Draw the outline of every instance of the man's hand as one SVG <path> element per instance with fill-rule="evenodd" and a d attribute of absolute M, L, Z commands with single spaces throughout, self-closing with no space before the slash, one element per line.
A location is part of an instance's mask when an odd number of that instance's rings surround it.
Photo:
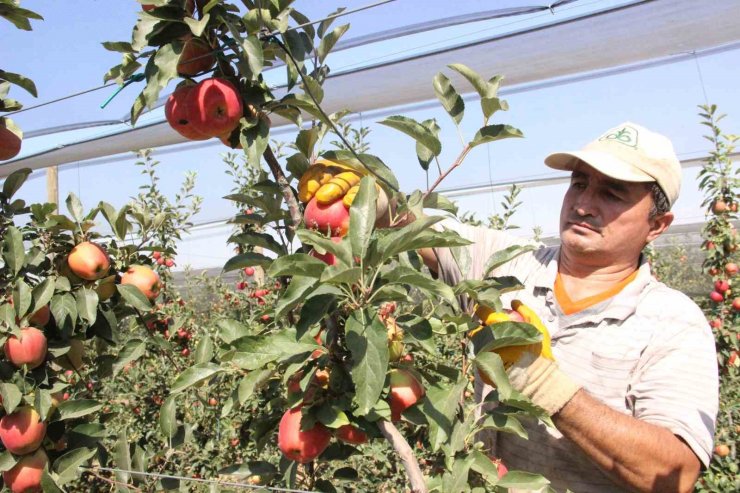
<path fill-rule="evenodd" d="M 581 388 L 560 370 L 552 354 L 549 332 L 534 311 L 518 300 L 513 300 L 512 309 L 509 313 L 494 312 L 486 307 L 477 307 L 476 313 L 484 324 L 491 325 L 504 321 L 523 321 L 532 325 L 543 335 L 542 342 L 530 345 L 505 347 L 493 350 L 501 357 L 513 388 L 530 398 L 535 404 L 544 409 L 551 415 L 557 413 L 576 393 Z"/>

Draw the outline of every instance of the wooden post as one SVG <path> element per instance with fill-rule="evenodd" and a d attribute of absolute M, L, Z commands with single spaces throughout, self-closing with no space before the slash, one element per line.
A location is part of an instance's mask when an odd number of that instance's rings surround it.
<path fill-rule="evenodd" d="M 46 176 L 47 178 L 47 202 L 57 205 L 57 212 L 58 210 L 59 199 L 58 196 L 58 170 L 57 166 L 51 166 L 47 168 Z"/>

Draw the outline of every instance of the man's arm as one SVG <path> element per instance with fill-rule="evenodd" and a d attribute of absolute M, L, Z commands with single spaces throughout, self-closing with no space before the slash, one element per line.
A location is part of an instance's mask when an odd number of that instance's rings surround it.
<path fill-rule="evenodd" d="M 687 444 L 666 428 L 642 421 L 614 410 L 591 396 L 581 389 L 561 410 L 552 417 L 557 429 L 578 446 L 594 463 L 617 483 L 639 492 L 691 492 L 700 472 L 700 461 Z"/>

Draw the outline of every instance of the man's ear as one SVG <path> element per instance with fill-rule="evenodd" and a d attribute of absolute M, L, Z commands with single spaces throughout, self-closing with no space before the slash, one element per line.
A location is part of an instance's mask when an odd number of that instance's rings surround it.
<path fill-rule="evenodd" d="M 658 214 L 649 219 L 650 225 L 650 229 L 646 238 L 646 242 L 650 243 L 659 237 L 672 223 L 674 219 L 674 214 L 670 211 L 663 214 Z"/>

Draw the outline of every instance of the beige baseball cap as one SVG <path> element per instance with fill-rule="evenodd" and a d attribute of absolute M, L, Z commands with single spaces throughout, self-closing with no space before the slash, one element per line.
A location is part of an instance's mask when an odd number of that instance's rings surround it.
<path fill-rule="evenodd" d="M 545 158 L 545 164 L 551 168 L 563 170 L 572 170 L 578 161 L 582 161 L 604 174 L 619 180 L 631 182 L 656 182 L 661 188 L 672 206 L 678 197 L 682 178 L 682 168 L 669 139 L 632 122 L 626 122 L 609 130 L 579 151 L 553 153 Z"/>

